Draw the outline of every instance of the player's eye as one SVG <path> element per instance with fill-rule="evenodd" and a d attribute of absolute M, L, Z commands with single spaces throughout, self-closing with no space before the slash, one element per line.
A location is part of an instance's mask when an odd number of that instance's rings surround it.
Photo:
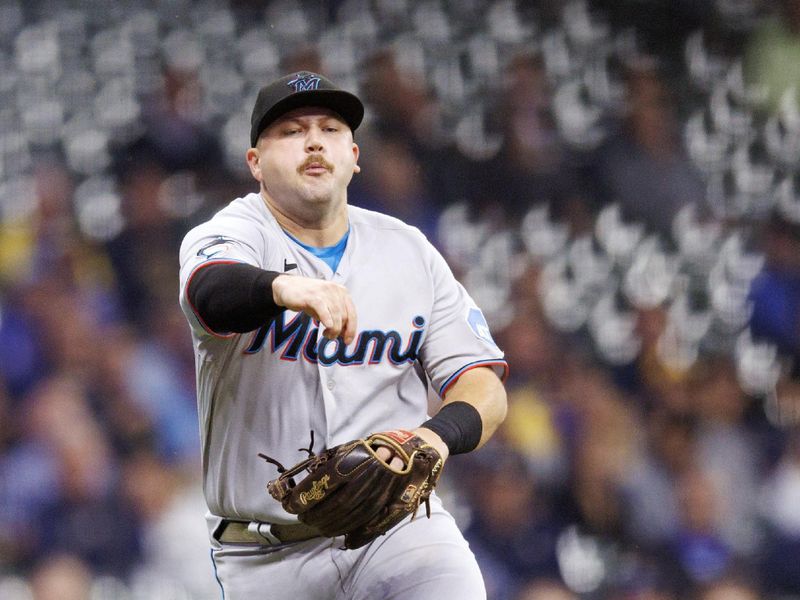
<path fill-rule="evenodd" d="M 290 128 L 284 129 L 283 134 L 289 136 L 289 135 L 293 135 L 301 133 L 302 130 L 300 128 L 292 127 L 294 128 Z"/>

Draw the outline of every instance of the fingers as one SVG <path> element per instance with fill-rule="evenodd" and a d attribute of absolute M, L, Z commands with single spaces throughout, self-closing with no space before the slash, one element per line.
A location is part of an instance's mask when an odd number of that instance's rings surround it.
<path fill-rule="evenodd" d="M 389 448 L 381 446 L 375 451 L 377 456 L 383 461 L 389 464 L 389 466 L 397 470 L 402 470 L 405 466 L 403 460 L 392 452 Z"/>
<path fill-rule="evenodd" d="M 303 311 L 322 324 L 322 336 L 334 340 L 341 336 L 348 345 L 355 338 L 357 323 L 355 306 L 349 293 L 345 287 L 332 282 L 299 276 L 280 275 L 273 282 L 273 297 L 277 304 L 298 312 Z"/>
<path fill-rule="evenodd" d="M 318 318 L 323 326 L 322 335 L 327 338 L 333 340 L 341 337 L 347 345 L 355 339 L 357 321 L 355 307 L 349 294 L 345 288 L 336 284 L 330 284 L 335 286 L 332 291 L 334 296 L 333 300 L 323 301 L 324 305 L 317 312 Z"/>
<path fill-rule="evenodd" d="M 348 292 L 345 296 L 345 301 L 346 317 L 343 326 L 344 330 L 342 336 L 346 344 L 350 344 L 355 337 L 357 330 L 357 319 L 355 306 Z"/>
<path fill-rule="evenodd" d="M 342 329 L 342 318 L 338 311 L 326 304 L 318 311 L 318 318 L 322 326 L 321 332 L 323 336 L 331 340 L 335 340 L 339 335 Z"/>

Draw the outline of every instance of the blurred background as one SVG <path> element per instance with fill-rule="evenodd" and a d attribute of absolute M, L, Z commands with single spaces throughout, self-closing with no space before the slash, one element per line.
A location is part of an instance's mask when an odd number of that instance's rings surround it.
<path fill-rule="evenodd" d="M 245 166 L 250 111 L 259 86 L 297 68 L 318 71 L 359 94 L 368 108 L 358 135 L 363 171 L 351 184 L 350 203 L 393 214 L 419 227 L 440 249 L 483 310 L 511 366 L 509 418 L 489 447 L 449 461 L 441 490 L 479 558 L 491 600 L 791 600 L 800 594 L 800 0 L 398 0 L 202 1 L 0 0 L 0 599 L 219 599 L 206 540 L 190 335 L 178 306 L 178 246 L 183 234 L 234 198 L 257 189 Z"/>

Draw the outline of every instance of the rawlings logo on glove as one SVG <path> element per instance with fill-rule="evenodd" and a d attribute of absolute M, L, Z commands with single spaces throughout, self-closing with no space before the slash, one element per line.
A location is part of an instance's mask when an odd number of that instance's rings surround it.
<path fill-rule="evenodd" d="M 320 454 L 315 454 L 308 448 L 309 457 L 287 470 L 275 460 L 260 454 L 265 459 L 279 468 L 280 476 L 267 484 L 270 495 L 280 502 L 287 512 L 298 515 L 300 521 L 319 530 L 324 536 L 333 537 L 345 535 L 345 548 L 354 549 L 365 545 L 384 534 L 410 514 L 415 515 L 421 503 L 425 503 L 428 517 L 430 513 L 429 498 L 440 476 L 443 461 L 438 451 L 414 433 L 402 429 L 379 433 L 331 448 Z M 382 446 L 392 453 L 387 462 L 377 452 Z M 403 465 L 397 468 L 389 463 L 398 457 Z M 298 481 L 294 478 L 304 472 L 308 473 Z"/>

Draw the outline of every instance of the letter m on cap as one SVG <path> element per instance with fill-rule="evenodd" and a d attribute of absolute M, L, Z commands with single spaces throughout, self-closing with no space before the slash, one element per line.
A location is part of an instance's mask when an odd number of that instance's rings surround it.
<path fill-rule="evenodd" d="M 301 72 L 296 75 L 294 79 L 290 80 L 287 85 L 293 88 L 295 92 L 315 90 L 318 88 L 320 82 L 320 78 L 312 73 L 305 72 Z"/>

